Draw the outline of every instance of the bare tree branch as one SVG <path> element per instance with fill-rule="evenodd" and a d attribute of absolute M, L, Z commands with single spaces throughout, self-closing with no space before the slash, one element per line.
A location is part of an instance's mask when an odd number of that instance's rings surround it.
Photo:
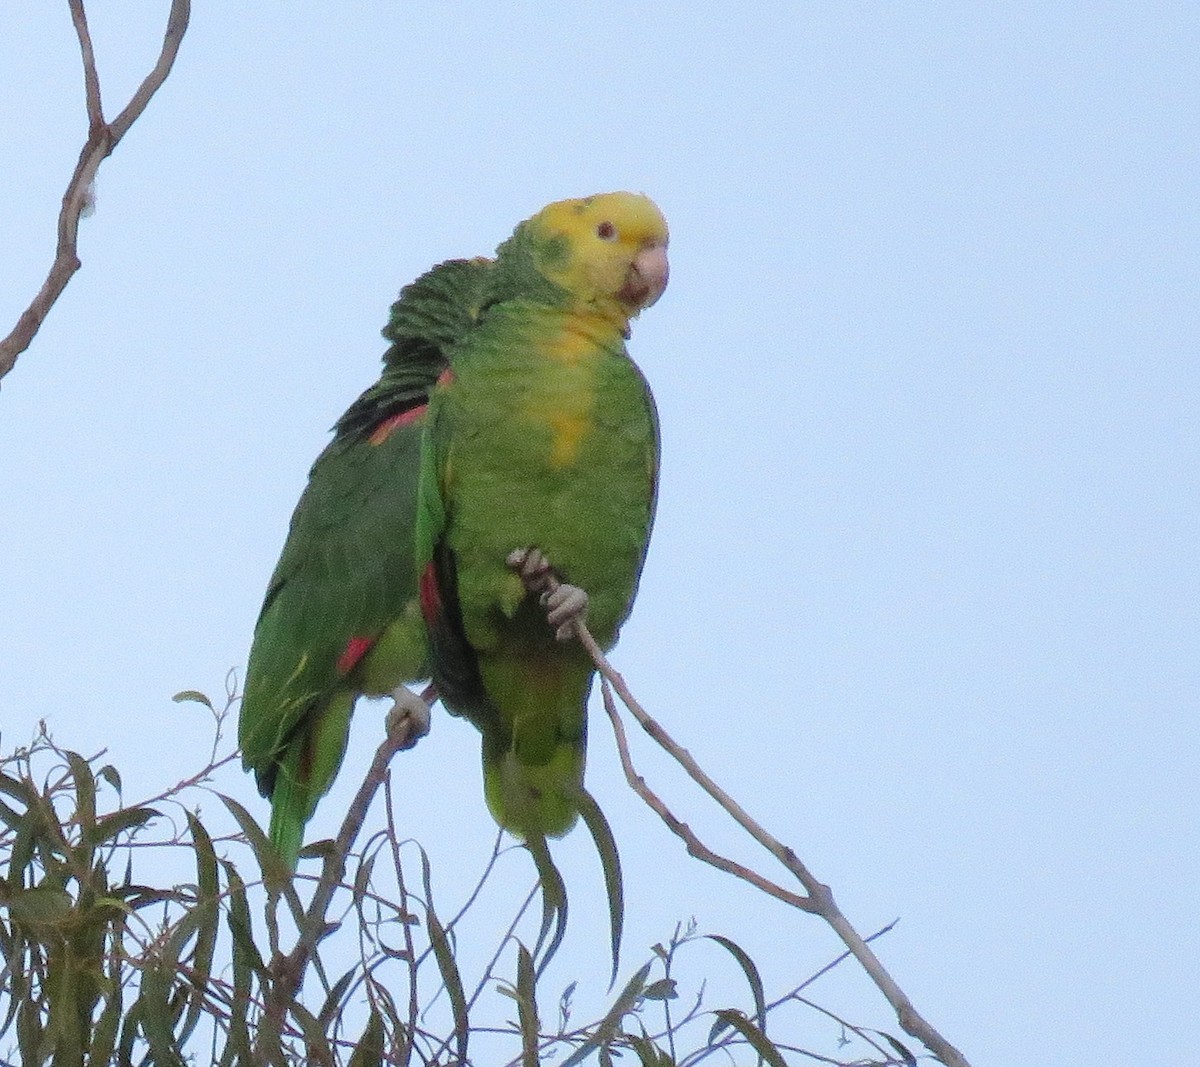
<path fill-rule="evenodd" d="M 627 782 L 642 799 L 686 845 L 689 854 L 719 869 L 743 879 L 762 891 L 793 906 L 811 913 L 819 913 L 817 905 L 810 899 L 787 890 L 752 870 L 714 852 L 700 840 L 690 827 L 676 816 L 649 786 L 633 765 L 624 728 L 607 678 L 602 678 L 602 695 L 617 741 L 619 756 Z"/>
<path fill-rule="evenodd" d="M 89 198 L 89 192 L 101 162 L 109 156 L 168 76 L 176 57 L 190 17 L 190 0 L 172 0 L 158 61 L 113 123 L 104 120 L 99 81 L 83 0 L 69 0 L 72 19 L 79 41 L 84 71 L 86 105 L 89 123 L 88 135 L 64 194 L 58 221 L 56 254 L 46 280 L 11 332 L 0 343 L 0 380 L 12 369 L 17 359 L 28 347 L 71 278 L 81 265 L 77 252 L 79 222 Z"/>
<path fill-rule="evenodd" d="M 301 923 L 300 936 L 292 951 L 273 960 L 271 966 L 276 979 L 268 1009 L 269 1014 L 273 1012 L 280 1027 L 288 1004 L 292 1002 L 320 942 L 331 930 L 326 920 L 326 914 L 336 892 L 342 884 L 349 856 L 376 793 L 387 777 L 389 764 L 396 753 L 413 745 L 418 735 L 411 719 L 397 717 L 389 726 L 388 732 L 376 751 L 369 769 L 353 800 L 332 846 L 326 854 L 316 889 Z"/>
<path fill-rule="evenodd" d="M 627 781 L 686 845 L 690 854 L 749 881 L 770 895 L 821 917 L 831 926 L 892 1007 L 903 1030 L 921 1042 L 948 1067 L 971 1067 L 963 1054 L 922 1017 L 867 943 L 836 905 L 830 888 L 816 879 L 792 849 L 779 841 L 758 823 L 702 769 L 688 751 L 678 744 L 633 696 L 621 675 L 612 667 L 582 620 L 573 623 L 577 637 L 588 651 L 606 683 L 610 684 L 644 730 L 754 839 L 796 877 L 808 894 L 805 898 L 791 894 L 754 872 L 719 856 L 700 843 L 693 833 L 652 793 L 632 768 L 625 736 L 609 692 L 605 686 L 606 707 L 613 722 Z"/>
<path fill-rule="evenodd" d="M 72 20 L 80 45 L 84 70 L 86 106 L 88 117 L 89 133 L 102 126 L 104 122 L 98 74 L 84 7 L 82 0 L 69 0 L 69 4 Z"/>
<path fill-rule="evenodd" d="M 165 81 L 171 70 L 188 25 L 190 14 L 190 0 L 172 0 L 164 36 L 163 46 L 153 69 L 141 83 L 126 106 L 109 126 L 114 146 L 127 132 L 130 127 L 142 113 L 153 96 Z"/>

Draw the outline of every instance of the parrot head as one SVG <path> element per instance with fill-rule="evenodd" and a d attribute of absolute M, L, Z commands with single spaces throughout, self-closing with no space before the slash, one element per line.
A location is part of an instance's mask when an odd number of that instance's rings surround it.
<path fill-rule="evenodd" d="M 668 229 L 662 213 L 650 199 L 640 194 L 617 192 L 551 203 L 522 225 L 532 242 L 537 269 L 547 280 L 567 291 L 574 299 L 625 322 L 656 302 L 667 286 L 669 272 L 667 255 Z"/>

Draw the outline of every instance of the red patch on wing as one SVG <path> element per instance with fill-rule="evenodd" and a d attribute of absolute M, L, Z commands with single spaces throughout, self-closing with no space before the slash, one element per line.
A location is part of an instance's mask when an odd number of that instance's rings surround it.
<path fill-rule="evenodd" d="M 444 388 L 449 386 L 455 381 L 455 375 L 451 368 L 448 367 L 442 371 L 437 380 L 437 385 Z"/>
<path fill-rule="evenodd" d="M 373 639 L 365 637 L 352 637 L 348 642 L 346 647 L 337 661 L 336 668 L 339 674 L 344 675 L 349 673 L 361 660 L 374 643 Z"/>
<path fill-rule="evenodd" d="M 419 597 L 422 614 L 427 624 L 431 625 L 440 617 L 442 610 L 442 602 L 436 576 L 434 563 L 430 561 L 424 569 L 421 575 L 419 585 Z"/>
<path fill-rule="evenodd" d="M 369 437 L 369 443 L 374 446 L 382 444 L 390 435 L 393 431 L 402 426 L 413 423 L 423 416 L 427 409 L 428 404 L 423 404 L 390 417 L 381 422 L 374 430 Z"/>

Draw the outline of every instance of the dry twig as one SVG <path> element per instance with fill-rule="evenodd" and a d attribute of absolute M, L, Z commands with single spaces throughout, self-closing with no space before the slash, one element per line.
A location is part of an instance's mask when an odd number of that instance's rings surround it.
<path fill-rule="evenodd" d="M 154 67 L 142 82 L 125 107 L 110 124 L 104 119 L 99 80 L 83 0 L 69 0 L 72 21 L 79 41 L 84 71 L 88 134 L 63 197 L 58 222 L 55 258 L 45 282 L 7 337 L 0 341 L 0 380 L 12 369 L 17 359 L 28 347 L 71 278 L 81 265 L 77 252 L 79 221 L 89 200 L 89 192 L 101 162 L 109 156 L 170 73 L 190 18 L 190 0 L 172 0 L 160 54 Z"/>
<path fill-rule="evenodd" d="M 576 634 L 592 658 L 602 676 L 606 709 L 613 723 L 623 768 L 630 785 L 684 843 L 691 855 L 746 880 L 768 894 L 827 921 L 893 1008 L 901 1027 L 949 1067 L 971 1067 L 963 1054 L 922 1017 L 868 944 L 837 907 L 830 888 L 819 881 L 800 860 L 794 851 L 770 834 L 724 791 L 638 702 L 619 673 L 612 667 L 583 622 L 575 621 Z M 701 843 L 694 833 L 653 793 L 633 767 L 626 738 L 610 691 L 610 684 L 642 728 L 758 843 L 774 856 L 805 887 L 806 897 L 791 893 L 755 872 L 718 855 Z"/>
<path fill-rule="evenodd" d="M 347 862 L 368 810 L 378 790 L 387 778 L 390 761 L 398 752 L 411 746 L 416 741 L 416 730 L 411 719 L 397 719 L 375 753 L 370 767 L 352 802 L 336 838 L 326 854 L 318 883 L 301 924 L 300 937 L 291 952 L 274 960 L 271 965 L 276 979 L 271 1005 L 279 1015 L 279 1022 L 287 1005 L 292 1002 L 320 942 L 332 929 L 326 920 L 326 914 L 336 892 L 343 883 Z"/>

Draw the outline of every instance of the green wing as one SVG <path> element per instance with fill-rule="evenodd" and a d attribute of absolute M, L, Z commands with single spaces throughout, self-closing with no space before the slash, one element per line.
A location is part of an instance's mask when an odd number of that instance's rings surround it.
<path fill-rule="evenodd" d="M 403 289 L 384 334 L 392 342 L 381 378 L 355 401 L 335 426 L 335 438 L 317 460 L 293 516 L 284 550 L 270 581 L 250 653 L 238 732 L 245 767 L 254 772 L 261 792 L 272 799 L 272 837 L 293 866 L 301 844 L 303 827 L 340 768 L 352 705 L 359 694 L 378 695 L 428 674 L 425 639 L 417 602 L 414 533 L 422 426 L 430 390 L 448 364 L 449 350 L 474 320 L 487 261 L 449 261 Z"/>

